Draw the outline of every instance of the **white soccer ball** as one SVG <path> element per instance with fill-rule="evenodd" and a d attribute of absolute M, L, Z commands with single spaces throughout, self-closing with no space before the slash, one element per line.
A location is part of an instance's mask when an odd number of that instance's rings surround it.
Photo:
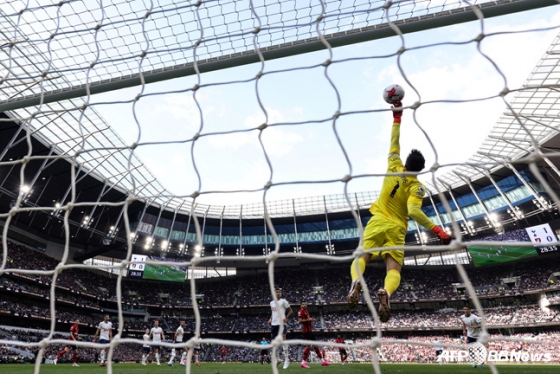
<path fill-rule="evenodd" d="M 385 88 L 383 92 L 383 98 L 387 103 L 392 104 L 393 104 L 398 101 L 402 101 L 404 97 L 404 89 L 400 86 L 396 84 L 394 84 Z"/>

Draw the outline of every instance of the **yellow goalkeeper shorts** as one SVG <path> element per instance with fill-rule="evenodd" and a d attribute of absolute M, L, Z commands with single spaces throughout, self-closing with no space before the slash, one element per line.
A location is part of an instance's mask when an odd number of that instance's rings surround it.
<path fill-rule="evenodd" d="M 374 250 L 385 247 L 403 246 L 405 242 L 406 229 L 393 223 L 378 215 L 374 215 L 369 221 L 364 231 L 364 250 L 368 251 L 369 249 Z M 386 256 L 390 256 L 401 265 L 403 265 L 404 259 L 404 250 L 383 250 L 372 253 L 372 260 L 380 256 L 380 254 L 385 261 Z"/>

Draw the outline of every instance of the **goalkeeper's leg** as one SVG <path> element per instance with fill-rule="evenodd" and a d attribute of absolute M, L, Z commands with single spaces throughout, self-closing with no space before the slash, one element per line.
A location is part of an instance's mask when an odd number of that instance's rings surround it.
<path fill-rule="evenodd" d="M 391 311 L 389 298 L 399 287 L 401 279 L 401 273 L 402 266 L 399 262 L 399 258 L 404 257 L 403 251 L 391 251 L 389 252 L 384 252 L 384 256 L 386 263 L 387 272 L 384 283 L 384 287 L 378 291 L 379 303 L 379 309 L 378 313 L 381 321 L 386 322 L 390 319 Z"/>
<path fill-rule="evenodd" d="M 364 273 L 368 262 L 372 259 L 379 257 L 380 253 L 377 249 L 383 246 L 387 239 L 387 234 L 388 230 L 385 224 L 385 220 L 374 215 L 369 221 L 364 231 L 364 239 L 363 244 L 364 250 L 368 251 L 371 250 L 371 252 L 365 253 L 353 261 L 350 268 L 352 282 L 350 290 L 348 294 L 348 307 L 353 310 L 359 302 L 360 292 L 362 288 L 359 281 L 360 275 Z"/>
<path fill-rule="evenodd" d="M 350 309 L 354 309 L 356 306 L 358 304 L 361 290 L 360 279 L 359 281 L 360 274 L 364 273 L 366 266 L 372 256 L 371 254 L 365 254 L 356 259 L 355 259 L 351 265 L 351 275 L 352 281 L 350 289 L 348 295 L 348 305 Z"/>

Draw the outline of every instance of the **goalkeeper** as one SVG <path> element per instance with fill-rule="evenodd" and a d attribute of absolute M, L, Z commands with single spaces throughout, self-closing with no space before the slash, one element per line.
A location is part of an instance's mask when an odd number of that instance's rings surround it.
<path fill-rule="evenodd" d="M 425 194 L 425 188 L 415 175 L 397 175 L 402 171 L 415 172 L 421 171 L 425 165 L 425 160 L 422 154 L 417 150 L 413 149 L 408 156 L 404 167 L 400 155 L 400 127 L 402 115 L 402 102 L 394 102 L 393 111 L 393 121 L 387 173 L 392 173 L 384 178 L 382 188 L 378 198 L 371 206 L 370 211 L 373 215 L 365 228 L 363 246 L 366 251 L 371 250 L 354 260 L 351 266 L 351 274 L 352 282 L 348 297 L 348 305 L 350 309 L 355 308 L 359 300 L 361 288 L 359 281 L 359 274 L 363 274 L 369 261 L 380 256 L 384 259 L 386 266 L 386 275 L 383 288 L 378 290 L 379 304 L 379 317 L 382 322 L 388 322 L 391 313 L 389 298 L 399 288 L 404 255 L 404 250 L 377 250 L 384 247 L 404 246 L 409 216 L 419 224 L 438 236 L 444 245 L 451 243 L 451 238 L 442 228 L 435 224 L 425 215 L 421 209 L 422 200 Z"/>

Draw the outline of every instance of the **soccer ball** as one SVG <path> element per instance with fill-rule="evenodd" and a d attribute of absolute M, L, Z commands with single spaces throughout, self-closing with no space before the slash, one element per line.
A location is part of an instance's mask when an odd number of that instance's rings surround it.
<path fill-rule="evenodd" d="M 383 92 L 383 98 L 387 103 L 392 104 L 393 104 L 398 101 L 402 101 L 404 97 L 404 90 L 401 86 L 394 84 L 385 88 Z"/>

